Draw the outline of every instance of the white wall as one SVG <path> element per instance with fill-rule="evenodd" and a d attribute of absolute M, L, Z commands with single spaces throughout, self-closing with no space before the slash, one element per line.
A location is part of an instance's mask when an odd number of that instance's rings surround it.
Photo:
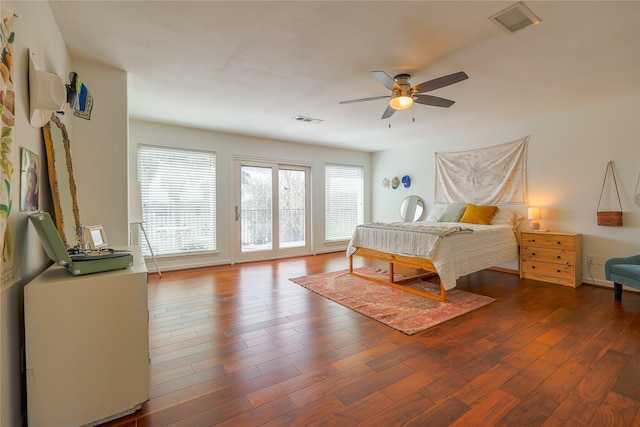
<path fill-rule="evenodd" d="M 430 209 L 433 205 L 435 152 L 465 151 L 508 142 L 530 135 L 527 166 L 528 180 L 528 205 L 542 207 L 542 227 L 557 231 L 577 232 L 583 234 L 583 282 L 609 285 L 604 276 L 604 265 L 595 265 L 590 270 L 586 264 L 586 255 L 598 255 L 606 258 L 640 253 L 640 209 L 633 204 L 633 194 L 640 169 L 640 96 L 631 96 L 625 98 L 525 120 L 470 133 L 459 133 L 448 138 L 426 139 L 423 144 L 376 153 L 373 158 L 372 174 L 373 219 L 377 221 L 399 221 L 399 207 L 403 198 L 410 194 L 420 195 Z M 597 227 L 596 210 L 608 159 L 613 160 L 623 208 L 623 227 Z M 406 174 L 412 176 L 411 188 L 383 189 L 379 184 L 383 178 L 401 177 Z M 522 212 L 526 217 L 526 205 L 522 205 Z M 526 218 L 522 225 L 528 226 Z"/>
<path fill-rule="evenodd" d="M 69 56 L 48 4 L 44 1 L 32 2 L 13 1 L 11 5 L 18 16 L 15 27 L 14 60 L 13 75 L 16 93 L 14 139 L 11 156 L 14 167 L 11 196 L 14 204 L 9 219 L 9 227 L 14 238 L 15 276 L 2 281 L 0 301 L 0 425 L 9 427 L 20 426 L 25 409 L 24 403 L 23 374 L 21 370 L 21 348 L 24 342 L 23 329 L 23 286 L 47 267 L 50 263 L 33 228 L 28 224 L 27 213 L 19 211 L 20 147 L 26 147 L 40 156 L 40 190 L 39 206 L 41 210 L 52 211 L 52 206 L 47 176 L 46 157 L 41 129 L 32 128 L 29 123 L 28 72 L 28 49 L 37 53 L 35 64 L 39 70 L 60 74 L 65 80 L 71 69 Z M 68 113 L 61 118 L 72 135 L 71 118 Z"/>
<path fill-rule="evenodd" d="M 73 68 L 89 89 L 94 99 L 91 120 L 73 118 L 74 134 L 71 143 L 72 148 L 74 173 L 76 177 L 77 193 L 80 216 L 84 226 L 96 225 L 100 224 L 104 227 L 110 246 L 122 246 L 128 244 L 128 184 L 127 180 L 128 156 L 128 120 L 127 75 L 124 71 L 79 61 L 72 61 Z"/>
<path fill-rule="evenodd" d="M 218 253 L 214 255 L 176 258 L 163 258 L 158 260 L 161 270 L 196 266 L 225 264 L 233 261 L 234 199 L 233 162 L 237 157 L 286 162 L 293 164 L 299 163 L 311 166 L 312 206 L 313 227 L 312 232 L 312 253 L 330 252 L 345 249 L 347 244 L 324 244 L 324 163 L 333 163 L 364 166 L 365 172 L 365 199 L 370 200 L 369 183 L 371 155 L 368 153 L 300 144 L 242 136 L 140 121 L 130 120 L 130 180 L 137 181 L 136 155 L 137 145 L 142 144 L 208 150 L 216 152 L 217 182 L 217 223 Z M 147 265 L 150 271 L 156 270 L 154 264 L 147 259 Z M 370 219 L 369 208 L 365 207 L 365 221 Z"/>

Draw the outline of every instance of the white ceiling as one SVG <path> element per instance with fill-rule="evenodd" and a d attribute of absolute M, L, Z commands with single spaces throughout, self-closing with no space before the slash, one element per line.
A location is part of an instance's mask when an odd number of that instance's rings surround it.
<path fill-rule="evenodd" d="M 72 59 L 96 62 L 129 72 L 129 113 L 134 118 L 283 140 L 371 151 L 376 151 L 486 127 L 627 95 L 640 95 L 640 1 L 526 1 L 527 6 L 542 20 L 540 24 L 509 35 L 487 18 L 515 2 L 493 1 L 169 1 L 49 1 Z M 412 85 L 451 73 L 465 71 L 470 79 L 429 93 L 457 101 L 450 109 L 415 104 L 411 110 L 396 112 L 390 120 L 381 120 L 387 99 L 339 106 L 338 101 L 390 94 L 369 72 L 379 69 L 391 75 L 410 73 Z M 296 114 L 324 120 L 318 125 L 291 120 Z"/>

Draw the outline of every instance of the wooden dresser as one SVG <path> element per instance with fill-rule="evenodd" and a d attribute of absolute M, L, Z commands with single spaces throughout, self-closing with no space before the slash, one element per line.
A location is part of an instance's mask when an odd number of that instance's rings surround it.
<path fill-rule="evenodd" d="M 520 277 L 574 287 L 580 286 L 582 282 L 582 235 L 574 233 L 554 232 L 541 232 L 521 231 L 520 267 Z"/>

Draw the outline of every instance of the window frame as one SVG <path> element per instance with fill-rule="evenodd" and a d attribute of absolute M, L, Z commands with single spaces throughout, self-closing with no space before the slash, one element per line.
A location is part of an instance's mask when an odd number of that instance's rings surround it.
<path fill-rule="evenodd" d="M 365 177 L 365 167 L 361 165 L 344 164 L 334 163 L 325 163 L 324 168 L 324 177 L 325 179 L 324 186 L 324 242 L 329 245 L 338 244 L 349 241 L 356 226 L 364 222 L 365 208 Z M 328 184 L 329 177 L 327 173 L 329 168 L 340 169 L 344 171 L 358 171 L 360 176 L 358 177 L 359 181 L 359 185 L 357 206 L 356 219 L 351 231 L 347 234 L 331 238 L 328 233 L 331 226 L 329 222 L 328 207 L 329 201 L 327 196 L 328 192 L 335 187 L 328 188 Z M 351 178 L 345 177 L 345 179 L 355 179 Z M 343 185 L 348 185 L 348 183 L 343 183 Z"/>
<path fill-rule="evenodd" d="M 217 184 L 218 164 L 217 153 L 212 150 L 205 150 L 148 144 L 138 144 L 136 155 L 138 180 L 140 184 L 140 193 L 142 209 L 142 217 L 144 226 L 154 253 L 159 257 L 181 257 L 214 253 L 218 253 L 219 247 L 218 218 L 218 193 Z M 144 206 L 149 203 L 146 199 L 149 191 L 147 187 L 150 178 L 144 176 L 145 173 L 141 154 L 149 156 L 151 151 L 156 151 L 159 158 L 161 153 L 168 156 L 170 151 L 177 152 L 181 156 L 188 157 L 188 153 L 196 153 L 206 156 L 201 160 L 203 164 L 209 161 L 210 174 L 205 175 L 210 179 L 204 191 L 210 191 L 211 199 L 201 203 L 196 203 L 191 206 L 196 208 L 205 207 L 202 212 L 211 217 L 209 221 L 203 221 L 205 229 L 210 228 L 205 234 L 207 238 L 213 239 L 203 248 L 186 249 L 182 250 L 175 248 L 166 249 L 157 244 L 158 240 L 155 234 L 156 230 L 155 226 L 150 226 L 148 220 L 149 208 Z M 181 173 L 177 173 L 171 178 L 182 177 L 188 179 L 194 175 L 184 174 L 184 168 Z M 141 245 L 145 256 L 151 256 L 150 249 L 145 245 Z M 191 173 L 196 174 L 202 171 L 206 171 L 207 167 L 199 169 L 193 169 Z M 161 214 L 171 212 L 170 208 L 156 211 Z M 187 244 L 192 245 L 197 244 L 192 238 L 187 240 Z M 195 231 L 195 236 L 201 236 L 201 229 Z M 181 193 L 177 187 L 174 192 Z M 194 162 L 183 162 L 188 165 Z M 150 153 L 144 153 L 147 149 Z"/>

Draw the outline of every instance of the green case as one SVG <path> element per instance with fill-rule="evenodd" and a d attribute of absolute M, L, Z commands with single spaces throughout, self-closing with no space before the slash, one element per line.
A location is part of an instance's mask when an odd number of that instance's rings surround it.
<path fill-rule="evenodd" d="M 69 254 L 62 241 L 49 213 L 45 212 L 37 212 L 29 215 L 29 218 L 33 225 L 39 237 L 47 255 L 54 262 L 66 268 L 68 272 L 74 275 L 82 275 L 102 272 L 127 268 L 133 266 L 133 256 L 130 252 L 124 251 L 116 251 L 110 252 L 104 255 L 83 255 L 76 259 Z"/>

